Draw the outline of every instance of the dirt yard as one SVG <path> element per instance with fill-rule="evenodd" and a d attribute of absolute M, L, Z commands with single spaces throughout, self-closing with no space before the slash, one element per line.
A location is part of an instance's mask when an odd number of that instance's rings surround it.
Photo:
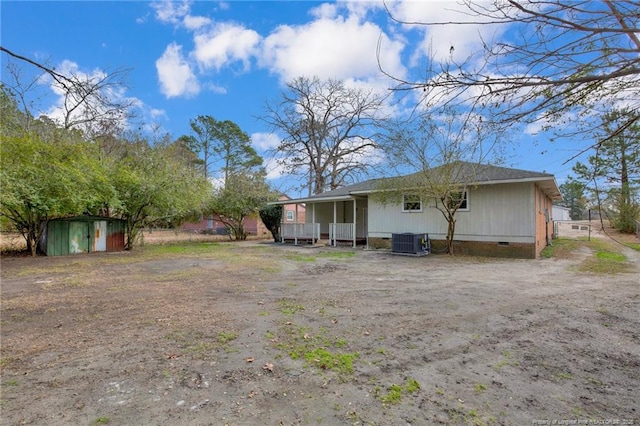
<path fill-rule="evenodd" d="M 61 257 L 3 257 L 1 264 L 1 425 L 299 425 L 420 425 L 443 424 L 499 425 L 572 424 L 640 425 L 640 258 L 632 250 L 633 272 L 605 276 L 576 272 L 576 265 L 593 254 L 584 250 L 569 259 L 505 260 L 445 256 L 405 257 L 379 251 L 284 246 L 262 241 L 235 243 L 201 241 L 186 245 L 147 245 L 132 252 Z"/>

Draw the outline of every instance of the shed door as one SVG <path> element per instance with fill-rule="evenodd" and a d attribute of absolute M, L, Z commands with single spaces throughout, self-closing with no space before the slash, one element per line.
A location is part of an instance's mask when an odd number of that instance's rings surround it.
<path fill-rule="evenodd" d="M 76 253 L 84 253 L 88 252 L 89 235 L 88 222 L 69 222 L 69 253 L 73 254 Z"/>
<path fill-rule="evenodd" d="M 95 221 L 94 224 L 94 235 L 92 251 L 97 252 L 106 251 L 107 247 L 107 221 Z"/>

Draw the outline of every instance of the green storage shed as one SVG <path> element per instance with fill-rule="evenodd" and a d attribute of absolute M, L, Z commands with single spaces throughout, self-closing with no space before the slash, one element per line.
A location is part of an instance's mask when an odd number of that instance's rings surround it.
<path fill-rule="evenodd" d="M 82 253 L 123 251 L 125 246 L 125 221 L 120 219 L 96 216 L 77 216 L 68 218 L 52 219 L 48 221 L 46 230 L 41 241 L 41 247 L 48 256 L 64 255 Z"/>

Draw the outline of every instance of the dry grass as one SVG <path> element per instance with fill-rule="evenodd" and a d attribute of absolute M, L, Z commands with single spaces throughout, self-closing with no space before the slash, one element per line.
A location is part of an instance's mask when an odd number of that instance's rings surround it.
<path fill-rule="evenodd" d="M 223 242 L 230 241 L 229 237 L 225 235 L 212 235 L 197 233 L 190 231 L 168 230 L 143 231 L 141 241 L 143 245 L 168 244 L 187 241 L 196 242 Z M 23 237 L 19 233 L 11 232 L 0 232 L 0 251 L 3 253 L 18 253 L 26 250 L 26 244 Z M 256 236 L 249 236 L 247 240 L 264 240 Z"/>

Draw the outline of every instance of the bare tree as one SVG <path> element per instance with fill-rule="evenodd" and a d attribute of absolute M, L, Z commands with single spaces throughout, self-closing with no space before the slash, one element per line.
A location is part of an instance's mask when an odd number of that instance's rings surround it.
<path fill-rule="evenodd" d="M 305 173 L 308 177 L 307 185 L 310 194 L 317 194 L 345 185 L 366 171 L 369 165 L 368 157 L 377 147 L 377 137 L 376 122 L 379 118 L 384 99 L 371 90 L 348 87 L 343 81 L 329 80 L 322 81 L 318 78 L 300 77 L 288 83 L 278 104 L 266 104 L 267 114 L 263 119 L 284 136 L 276 151 L 285 170 L 292 173 Z"/>
<path fill-rule="evenodd" d="M 467 195 L 486 168 L 486 163 L 499 163 L 503 161 L 503 150 L 508 144 L 507 136 L 502 127 L 494 125 L 472 110 L 462 112 L 451 104 L 442 107 L 426 110 L 405 121 L 394 123 L 387 133 L 388 137 L 384 144 L 384 151 L 391 166 L 395 168 L 400 177 L 380 180 L 378 190 L 374 196 L 383 203 L 403 203 L 403 208 L 411 209 L 413 205 L 424 205 L 438 210 L 447 221 L 446 241 L 446 253 L 453 254 L 454 248 L 453 243 L 456 225 L 456 212 L 467 207 Z"/>
<path fill-rule="evenodd" d="M 542 124 L 544 129 L 553 130 L 557 136 L 571 136 L 578 132 L 590 134 L 600 121 L 595 118 L 618 103 L 624 105 L 635 111 L 603 138 L 582 149 L 581 153 L 622 132 L 640 120 L 640 3 L 636 0 L 571 1 L 565 0 L 496 0 L 489 2 L 464 0 L 461 21 L 401 22 L 424 27 L 478 25 L 509 25 L 508 39 L 495 41 L 482 39 L 482 51 L 460 64 L 450 60 L 440 64 L 432 57 L 420 79 L 411 81 L 385 73 L 396 81 L 398 92 L 417 89 L 441 98 L 445 92 L 449 99 L 465 100 L 495 110 L 495 121 L 508 125 L 518 122 L 537 122 Z M 395 19 L 393 12 L 388 8 L 389 14 Z"/>
<path fill-rule="evenodd" d="M 131 109 L 135 104 L 135 100 L 124 96 L 125 81 L 129 73 L 129 69 L 117 69 L 108 73 L 102 71 L 91 74 L 85 74 L 69 70 L 63 72 L 14 52 L 0 45 L 0 51 L 15 59 L 35 67 L 42 73 L 39 77 L 25 84 L 19 80 L 20 76 L 19 68 L 14 65 L 9 66 L 10 75 L 13 79 L 12 90 L 21 101 L 23 107 L 29 115 L 35 116 L 26 97 L 28 91 L 32 91 L 43 75 L 51 79 L 51 88 L 62 97 L 58 106 L 61 116 L 58 124 L 65 129 L 77 128 L 82 130 L 90 137 L 99 134 L 99 130 L 110 127 L 110 123 L 121 123 L 132 117 Z"/>

